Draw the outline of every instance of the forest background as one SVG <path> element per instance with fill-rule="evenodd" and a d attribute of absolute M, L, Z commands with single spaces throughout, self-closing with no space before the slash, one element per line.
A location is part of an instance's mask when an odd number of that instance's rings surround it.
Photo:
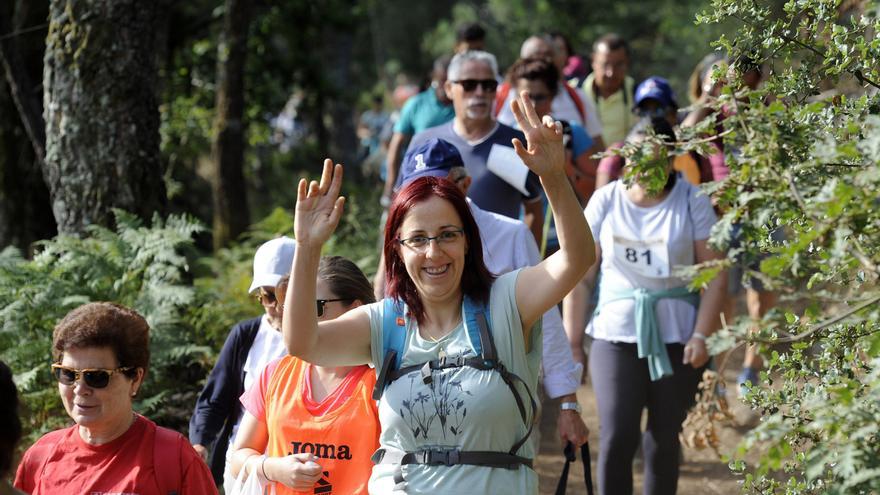
<path fill-rule="evenodd" d="M 392 89 L 405 79 L 424 87 L 433 58 L 452 51 L 456 26 L 477 20 L 488 30 L 487 45 L 504 68 L 515 60 L 521 42 L 530 35 L 554 30 L 568 36 L 578 53 L 588 57 L 591 43 L 602 34 L 615 31 L 632 43 L 631 75 L 638 81 L 652 74 L 668 78 L 685 106 L 686 80 L 697 62 L 716 47 L 758 58 L 771 72 L 763 89 L 743 94 L 732 83 L 716 105 L 738 110 L 715 129 L 704 125 L 699 132 L 723 131 L 732 176 L 723 184 L 711 185 L 726 212 L 712 240 L 729 248 L 729 225 L 742 224 L 745 242 L 722 264 L 705 267 L 695 284 L 741 257 L 763 260 L 756 275 L 783 294 L 782 308 L 769 314 L 752 340 L 764 344 L 770 386 L 748 396 L 749 404 L 766 419 L 737 452 L 724 453 L 734 471 L 744 476 L 744 490 L 759 493 L 866 493 L 880 488 L 878 288 L 880 256 L 880 220 L 876 211 L 880 179 L 880 125 L 877 98 L 880 64 L 876 1 L 811 0 L 771 1 L 648 0 L 636 2 L 514 0 L 405 2 L 400 0 L 325 1 L 197 0 L 9 0 L 0 7 L 0 189 L 0 358 L 11 365 L 24 400 L 27 437 L 23 444 L 67 422 L 49 372 L 51 328 L 67 311 L 88 300 L 113 300 L 139 309 L 153 326 L 151 377 L 136 408 L 159 423 L 183 430 L 203 380 L 233 322 L 258 314 L 259 306 L 246 295 L 253 252 L 262 241 L 291 231 L 295 184 L 300 176 L 315 176 L 325 155 L 347 164 L 357 163 L 356 117 L 379 94 L 390 111 Z M 350 166 L 345 220 L 326 250 L 354 259 L 368 275 L 376 271 L 380 186 Z M 728 349 L 744 340 L 751 322 L 738 319 L 711 341 L 714 351 Z M 693 132 L 677 143 L 682 150 L 702 146 Z M 769 232 L 784 227 L 788 240 L 774 244 Z M 750 449 L 761 453 L 757 466 L 741 461 Z M 279 131 L 277 117 L 288 116 L 288 133 Z"/>

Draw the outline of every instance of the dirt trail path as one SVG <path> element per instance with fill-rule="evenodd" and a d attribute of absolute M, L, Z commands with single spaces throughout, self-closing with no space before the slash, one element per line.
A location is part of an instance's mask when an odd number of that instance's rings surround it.
<path fill-rule="evenodd" d="M 712 495 L 716 494 L 731 495 L 740 493 L 739 481 L 711 449 L 699 450 L 684 448 L 684 464 L 682 465 L 678 491 L 678 495 Z M 536 461 L 535 468 L 540 477 L 540 495 L 553 495 L 564 464 L 556 429 L 557 404 L 547 402 L 540 427 L 542 435 L 540 453 Z M 595 473 L 595 466 L 598 453 L 598 439 L 599 427 L 594 394 L 588 382 L 578 390 L 578 398 L 584 409 L 583 416 L 591 432 L 591 452 L 593 460 L 593 481 L 598 495 L 598 485 Z M 725 370 L 728 385 L 727 396 L 732 410 L 741 425 L 749 416 L 749 412 L 737 399 L 733 389 L 738 368 Z M 721 442 L 721 453 L 732 453 L 748 427 L 743 426 L 719 428 L 718 432 Z M 583 484 L 583 469 L 580 460 L 571 467 L 568 494 L 580 495 L 587 494 Z M 642 463 L 637 459 L 634 465 L 634 494 L 642 494 Z M 731 363 L 741 362 L 741 352 L 731 357 Z"/>

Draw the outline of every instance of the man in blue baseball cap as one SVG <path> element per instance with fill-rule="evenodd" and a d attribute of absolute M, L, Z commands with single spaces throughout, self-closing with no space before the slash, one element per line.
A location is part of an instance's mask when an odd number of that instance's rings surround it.
<path fill-rule="evenodd" d="M 565 333 L 559 311 L 555 306 L 543 316 L 543 346 L 544 388 L 548 397 L 561 400 L 561 409 L 556 427 L 563 442 L 570 441 L 579 447 L 587 440 L 588 430 L 579 413 L 576 392 L 581 380 L 583 366 L 574 361 L 570 345 Z M 524 223 L 499 214 L 481 209 L 470 198 L 466 198 L 481 235 L 484 261 L 490 272 L 500 275 L 525 266 L 535 265 L 541 261 L 536 241 Z M 453 182 L 466 195 L 472 181 L 457 148 L 445 140 L 432 138 L 409 150 L 402 161 L 399 188 L 412 181 L 425 176 L 444 177 Z M 380 299 L 384 297 L 384 260 L 381 260 L 374 282 L 374 287 Z"/>
<path fill-rule="evenodd" d="M 639 84 L 635 91 L 633 112 L 641 117 L 662 118 L 666 118 L 672 126 L 677 124 L 677 117 L 678 105 L 673 91 L 667 80 L 661 77 L 653 76 L 646 79 Z"/>
<path fill-rule="evenodd" d="M 417 178 L 425 176 L 447 177 L 450 170 L 456 167 L 465 167 L 458 149 L 447 141 L 437 138 L 432 138 L 407 152 L 401 164 L 401 171 L 396 189 Z"/>

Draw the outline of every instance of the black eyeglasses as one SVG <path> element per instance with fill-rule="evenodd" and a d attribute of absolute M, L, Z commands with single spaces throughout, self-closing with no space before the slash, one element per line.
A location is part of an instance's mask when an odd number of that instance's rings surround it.
<path fill-rule="evenodd" d="M 453 230 L 446 230 L 441 232 L 435 236 L 418 235 L 405 239 L 398 239 L 399 243 L 416 251 L 421 252 L 425 251 L 432 240 L 437 242 L 440 244 L 451 244 L 456 242 L 460 239 L 464 237 L 464 231 L 461 229 L 457 229 Z"/>
<path fill-rule="evenodd" d="M 256 296 L 257 300 L 264 305 L 276 305 L 277 301 L 275 293 L 265 291 L 261 289 L 259 293 Z"/>
<path fill-rule="evenodd" d="M 537 94 L 529 93 L 529 97 L 535 104 L 539 104 L 551 99 L 552 97 L 551 95 L 538 93 Z"/>
<path fill-rule="evenodd" d="M 347 301 L 350 299 L 340 298 L 333 299 L 316 299 L 317 307 L 317 317 L 323 317 L 326 303 L 331 302 Z"/>
<path fill-rule="evenodd" d="M 59 364 L 52 364 L 53 373 L 59 383 L 68 386 L 73 385 L 78 379 L 82 378 L 85 384 L 92 388 L 101 389 L 107 387 L 113 374 L 118 373 L 124 373 L 133 369 L 132 367 L 121 367 L 114 369 L 103 369 L 99 368 L 89 369 L 76 369 L 63 366 Z"/>
<path fill-rule="evenodd" d="M 466 92 L 473 92 L 479 85 L 486 92 L 495 92 L 499 83 L 494 79 L 466 79 L 462 80 L 454 81 L 454 83 L 461 85 Z"/>

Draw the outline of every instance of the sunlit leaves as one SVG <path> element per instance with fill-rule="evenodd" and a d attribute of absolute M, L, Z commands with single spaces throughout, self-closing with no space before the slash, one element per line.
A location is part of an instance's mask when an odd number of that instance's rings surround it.
<path fill-rule="evenodd" d="M 880 382 L 878 376 L 880 345 L 880 289 L 878 283 L 880 256 L 880 166 L 880 140 L 877 90 L 880 55 L 877 9 L 873 2 L 842 2 L 834 0 L 793 0 L 785 2 L 714 0 L 699 21 L 712 23 L 735 19 L 741 26 L 735 35 L 717 42 L 734 56 L 759 53 L 770 77 L 757 91 L 737 90 L 719 99 L 718 108 L 725 108 L 724 131 L 725 156 L 731 175 L 711 188 L 725 214 L 712 239 L 721 246 L 731 237 L 724 232 L 734 222 L 741 226 L 741 244 L 728 252 L 759 268 L 752 274 L 781 295 L 781 310 L 757 322 L 736 322 L 720 332 L 715 343 L 722 349 L 741 339 L 759 342 L 767 354 L 765 385 L 751 389 L 746 401 L 763 416 L 761 424 L 745 438 L 738 456 L 757 451 L 761 462 L 750 466 L 735 456 L 730 466 L 745 476 L 745 493 L 826 494 L 870 493 L 880 489 L 880 458 L 877 417 L 880 413 Z M 781 228 L 784 237 L 768 235 Z M 758 328 L 758 332 L 748 336 L 748 328 Z"/>

